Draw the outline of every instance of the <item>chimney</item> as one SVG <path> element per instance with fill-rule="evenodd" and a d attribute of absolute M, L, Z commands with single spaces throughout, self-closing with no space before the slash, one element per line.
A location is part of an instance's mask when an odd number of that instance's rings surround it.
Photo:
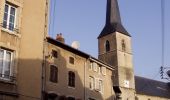
<path fill-rule="evenodd" d="M 57 33 L 56 40 L 62 43 L 65 43 L 65 39 L 63 38 L 62 33 L 58 34 Z"/>

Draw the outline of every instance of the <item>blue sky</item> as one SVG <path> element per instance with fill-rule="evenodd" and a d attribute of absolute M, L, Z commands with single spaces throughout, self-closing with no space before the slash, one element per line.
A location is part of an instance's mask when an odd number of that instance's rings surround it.
<path fill-rule="evenodd" d="M 161 65 L 161 0 L 118 0 L 121 17 L 123 25 L 132 36 L 133 58 L 135 73 L 137 75 L 159 80 L 159 69 Z M 55 37 L 57 33 L 62 33 L 65 39 L 67 44 L 71 45 L 72 41 L 80 41 L 80 50 L 87 53 L 93 55 L 91 56 L 98 57 L 98 43 L 97 36 L 99 35 L 105 24 L 106 6 L 106 0 L 55 0 L 57 1 L 51 0 L 51 4 L 49 26 L 49 33 L 51 37 Z M 167 38 L 170 37 L 170 12 L 168 11 L 170 8 L 170 0 L 165 0 L 165 66 L 170 67 L 170 53 L 167 51 L 170 51 L 170 45 L 169 47 L 170 39 Z M 53 9 L 55 4 L 55 10 Z M 53 3 L 56 2 L 56 4 Z"/>

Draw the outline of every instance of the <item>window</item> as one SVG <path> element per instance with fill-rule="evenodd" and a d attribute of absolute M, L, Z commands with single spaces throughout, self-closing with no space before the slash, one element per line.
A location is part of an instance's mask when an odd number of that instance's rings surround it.
<path fill-rule="evenodd" d="M 89 69 L 92 70 L 93 68 L 93 62 L 90 62 L 90 64 Z"/>
<path fill-rule="evenodd" d="M 124 40 L 122 40 L 122 45 L 121 43 L 122 47 L 122 51 L 126 51 L 126 45 Z"/>
<path fill-rule="evenodd" d="M 75 98 L 73 97 L 68 97 L 67 100 L 75 100 Z"/>
<path fill-rule="evenodd" d="M 107 40 L 105 44 L 105 48 L 106 52 L 110 51 L 110 44 L 108 40 Z"/>
<path fill-rule="evenodd" d="M 89 87 L 92 91 L 94 89 L 95 83 L 95 79 L 94 78 L 90 76 L 89 79 Z"/>
<path fill-rule="evenodd" d="M 93 70 L 97 72 L 98 70 L 98 64 L 97 63 L 93 63 Z"/>
<path fill-rule="evenodd" d="M 106 68 L 105 67 L 101 67 L 101 71 L 103 75 L 106 75 Z"/>
<path fill-rule="evenodd" d="M 69 62 L 70 64 L 74 64 L 74 58 L 73 57 L 69 57 Z"/>
<path fill-rule="evenodd" d="M 54 65 L 50 65 L 50 81 L 53 82 L 57 83 L 58 81 L 58 68 L 55 66 Z"/>
<path fill-rule="evenodd" d="M 96 78 L 95 81 L 95 89 L 98 93 L 99 92 L 103 93 L 103 88 L 104 90 L 103 85 L 104 85 L 102 80 L 98 78 Z"/>
<path fill-rule="evenodd" d="M 52 50 L 52 55 L 54 58 L 58 58 L 58 52 L 54 50 Z"/>
<path fill-rule="evenodd" d="M 75 87 L 75 73 L 71 71 L 69 71 L 68 76 L 68 86 L 73 87 Z"/>
<path fill-rule="evenodd" d="M 15 7 L 12 5 L 6 3 L 5 5 L 4 12 L 3 24 L 3 28 L 5 28 L 11 31 L 14 31 L 16 22 L 16 7 Z"/>
<path fill-rule="evenodd" d="M 0 78 L 7 79 L 8 81 L 11 77 L 12 75 L 11 66 L 12 68 L 12 63 L 13 57 L 12 59 L 13 55 L 13 52 L 7 50 L 1 49 L 0 50 Z"/>
<path fill-rule="evenodd" d="M 99 80 L 99 91 L 103 93 L 103 81 L 101 80 Z"/>

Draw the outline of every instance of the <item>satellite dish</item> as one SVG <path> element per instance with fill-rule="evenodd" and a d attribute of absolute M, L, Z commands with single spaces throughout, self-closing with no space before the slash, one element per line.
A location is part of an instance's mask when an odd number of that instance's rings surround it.
<path fill-rule="evenodd" d="M 73 41 L 71 45 L 73 48 L 78 49 L 80 48 L 80 43 L 77 41 Z"/>
<path fill-rule="evenodd" d="M 169 71 L 168 69 L 167 74 L 170 78 L 170 70 Z"/>

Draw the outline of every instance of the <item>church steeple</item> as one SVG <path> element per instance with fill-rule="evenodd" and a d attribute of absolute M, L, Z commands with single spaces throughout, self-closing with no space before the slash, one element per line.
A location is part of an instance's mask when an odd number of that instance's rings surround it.
<path fill-rule="evenodd" d="M 133 59 L 131 43 L 131 37 L 130 35 L 123 26 L 121 20 L 118 4 L 118 0 L 107 0 L 107 6 L 106 19 L 106 23 L 104 28 L 100 34 L 98 38 L 98 58 L 102 61 L 110 65 L 115 69 L 113 72 L 113 86 L 116 87 L 118 86 L 120 89 L 122 93 L 121 96 L 119 91 L 118 93 L 116 89 L 115 91 L 116 95 L 122 97 L 122 100 L 135 100 L 135 95 L 134 97 L 135 91 L 135 83 L 134 78 L 133 63 Z M 131 97 L 128 96 L 131 95 Z"/>
<path fill-rule="evenodd" d="M 98 38 L 100 38 L 111 33 L 116 32 L 116 31 L 126 35 L 130 36 L 130 35 L 123 26 L 121 22 L 121 19 L 119 10 L 118 1 L 116 0 L 107 0 L 107 4 L 106 19 L 106 23 L 104 28 Z"/>
<path fill-rule="evenodd" d="M 121 24 L 121 21 L 119 9 L 117 0 L 107 0 L 107 5 L 106 18 L 106 24 L 110 24 L 119 23 Z"/>

